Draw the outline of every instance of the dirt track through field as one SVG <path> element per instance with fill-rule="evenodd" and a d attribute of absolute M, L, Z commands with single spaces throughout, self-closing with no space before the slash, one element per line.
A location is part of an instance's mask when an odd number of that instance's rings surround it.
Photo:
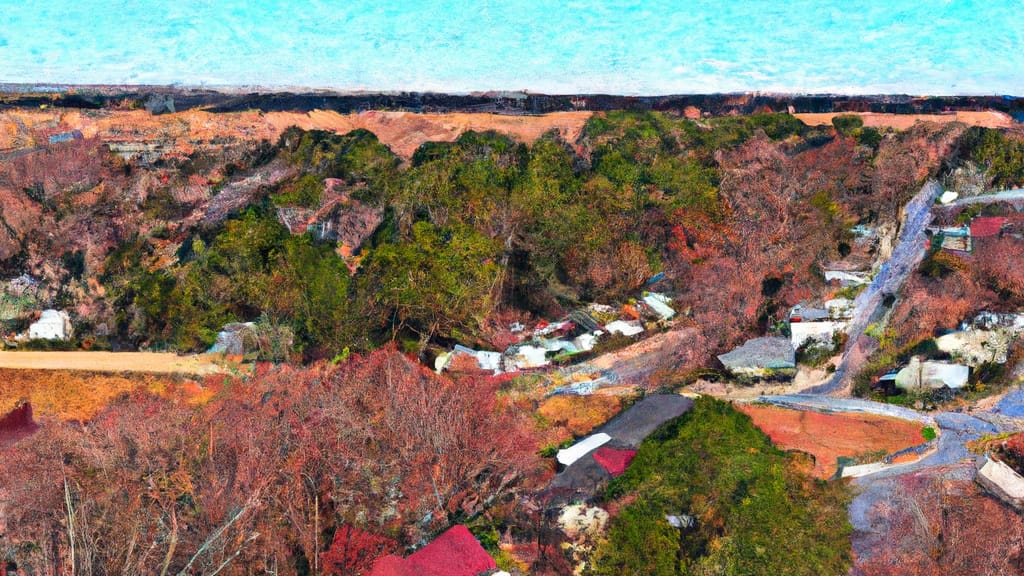
<path fill-rule="evenodd" d="M 14 369 L 65 370 L 114 373 L 128 372 L 204 375 L 224 372 L 221 367 L 212 362 L 210 358 L 196 355 L 190 356 L 181 356 L 171 353 L 139 352 L 94 352 L 84 351 L 62 352 L 19 351 L 15 352 L 0 352 L 0 368 Z"/>

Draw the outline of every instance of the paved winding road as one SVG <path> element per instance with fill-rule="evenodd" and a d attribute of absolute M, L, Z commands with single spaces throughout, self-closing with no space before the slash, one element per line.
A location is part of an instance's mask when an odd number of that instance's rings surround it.
<path fill-rule="evenodd" d="M 848 382 L 850 375 L 850 363 L 862 360 L 856 352 L 865 331 L 881 309 L 886 295 L 897 294 L 905 281 L 917 267 L 926 253 L 926 229 L 932 218 L 931 211 L 935 201 L 942 191 L 941 186 L 932 179 L 908 202 L 903 211 L 903 221 L 898 241 L 889 260 L 882 264 L 874 279 L 854 300 L 854 315 L 849 327 L 847 348 L 834 376 L 828 382 L 803 391 L 809 394 L 830 394 L 841 390 Z"/>
<path fill-rule="evenodd" d="M 984 204 L 1007 201 L 1024 201 L 1024 189 L 1013 189 L 1009 190 L 994 192 L 977 196 L 959 199 L 945 206 L 946 207 L 956 207 L 974 204 Z"/>
<path fill-rule="evenodd" d="M 873 281 L 856 299 L 854 317 L 850 324 L 848 344 L 836 373 L 831 380 L 797 395 L 761 397 L 761 401 L 791 408 L 843 412 L 866 412 L 916 421 L 938 429 L 939 435 L 931 451 L 917 461 L 889 466 L 853 479 L 859 491 L 849 507 L 849 518 L 855 530 L 866 534 L 879 529 L 872 522 L 872 510 L 881 502 L 885 502 L 898 487 L 900 476 L 926 470 L 930 473 L 954 475 L 970 480 L 981 456 L 968 450 L 967 443 L 989 435 L 1024 430 L 1024 387 L 1019 386 L 989 410 L 970 413 L 950 412 L 927 414 L 906 408 L 864 400 L 829 396 L 844 392 L 851 375 L 872 350 L 872 342 L 862 338 L 868 325 L 885 312 L 882 306 L 885 295 L 897 293 L 925 255 L 925 230 L 931 220 L 935 200 L 943 190 L 936 182 L 930 180 L 904 208 L 904 219 L 897 245 L 890 259 L 883 264 Z M 1005 201 L 1024 201 L 1024 190 L 1009 190 L 960 200 L 948 206 L 958 206 Z"/>
<path fill-rule="evenodd" d="M 762 402 L 795 409 L 806 409 L 825 412 L 862 412 L 920 422 L 923 426 L 931 426 L 939 429 L 939 437 L 934 451 L 917 461 L 888 467 L 854 480 L 859 486 L 879 479 L 903 474 L 924 468 L 949 465 L 978 456 L 967 449 L 966 443 L 984 436 L 1021 430 L 1024 426 L 1024 421 L 1008 415 L 1024 414 L 1024 388 L 1019 387 L 1005 396 L 1004 400 L 989 410 L 969 414 L 958 412 L 923 413 L 909 408 L 862 399 L 842 398 L 808 394 L 764 396 L 757 399 Z"/>

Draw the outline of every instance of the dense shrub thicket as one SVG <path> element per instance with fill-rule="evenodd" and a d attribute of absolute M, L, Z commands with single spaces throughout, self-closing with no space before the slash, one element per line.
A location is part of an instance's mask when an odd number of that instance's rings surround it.
<path fill-rule="evenodd" d="M 794 575 L 845 574 L 850 564 L 849 541 L 851 531 L 846 512 L 850 496 L 846 484 L 811 479 L 801 467 L 801 456 L 789 455 L 773 447 L 766 435 L 754 426 L 749 417 L 733 409 L 729 403 L 703 396 L 689 413 L 663 426 L 643 443 L 627 472 L 608 487 L 609 494 L 631 502 L 612 520 L 607 539 L 596 552 L 594 573 L 612 575 L 703 575 L 707 574 Z M 695 518 L 695 528 L 682 531 L 669 525 L 665 515 L 685 515 Z"/>

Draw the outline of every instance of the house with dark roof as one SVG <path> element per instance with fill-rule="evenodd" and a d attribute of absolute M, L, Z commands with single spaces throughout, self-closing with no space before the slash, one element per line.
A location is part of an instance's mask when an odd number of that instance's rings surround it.
<path fill-rule="evenodd" d="M 584 495 L 592 495 L 601 486 L 614 477 L 623 473 L 635 455 L 636 450 L 645 438 L 666 422 L 682 415 L 692 408 L 693 400 L 676 394 L 651 394 L 640 400 L 595 430 L 590 438 L 596 439 L 587 444 L 578 443 L 579 453 L 568 453 L 572 458 L 560 458 L 560 462 L 566 467 L 551 481 L 550 489 L 553 496 L 552 503 L 566 503 Z"/>
<path fill-rule="evenodd" d="M 496 563 L 464 525 L 455 525 L 422 548 L 404 559 L 395 555 L 387 555 L 375 560 L 370 576 L 477 576 L 497 570 Z"/>
<path fill-rule="evenodd" d="M 725 354 L 719 355 L 718 359 L 729 372 L 742 379 L 757 379 L 790 378 L 795 374 L 796 363 L 795 351 L 789 338 L 782 337 L 763 337 L 749 340 L 741 346 Z"/>

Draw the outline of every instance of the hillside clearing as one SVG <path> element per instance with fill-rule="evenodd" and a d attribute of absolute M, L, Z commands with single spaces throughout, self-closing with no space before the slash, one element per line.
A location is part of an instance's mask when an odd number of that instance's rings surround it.
<path fill-rule="evenodd" d="M 738 405 L 738 409 L 751 417 L 755 425 L 767 434 L 775 444 L 782 448 L 799 450 L 813 455 L 815 460 L 814 475 L 820 478 L 830 478 L 836 473 L 838 457 L 856 458 L 872 455 L 871 460 L 880 460 L 883 456 L 924 442 L 921 433 L 921 424 L 877 415 L 844 413 L 830 414 L 769 406 L 748 404 Z"/>

